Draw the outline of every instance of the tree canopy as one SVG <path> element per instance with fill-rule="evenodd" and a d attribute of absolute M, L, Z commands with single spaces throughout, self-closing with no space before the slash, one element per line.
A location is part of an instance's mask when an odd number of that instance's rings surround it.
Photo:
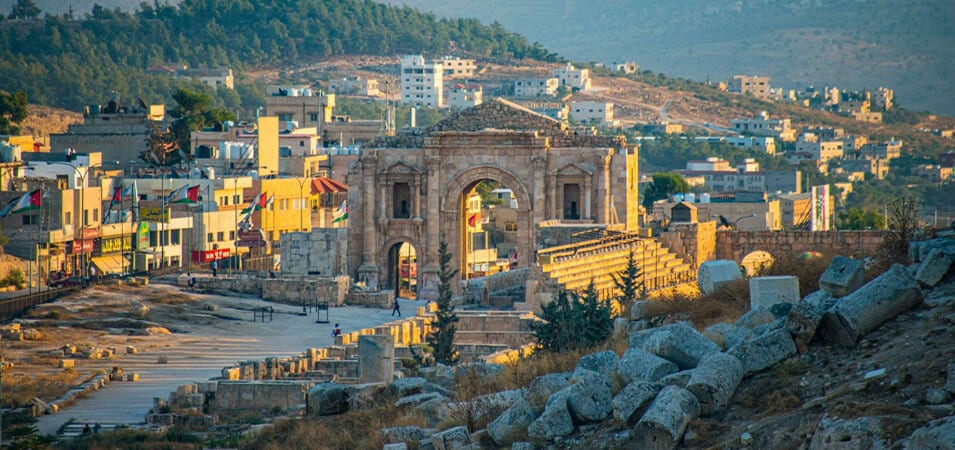
<path fill-rule="evenodd" d="M 27 95 L 22 91 L 17 91 L 12 94 L 0 92 L 0 134 L 19 134 L 19 128 L 16 124 L 24 120 L 27 116 Z"/>
<path fill-rule="evenodd" d="M 643 195 L 644 196 L 642 204 L 648 211 L 652 210 L 653 204 L 655 201 L 667 198 L 671 194 L 685 192 L 689 191 L 689 185 L 679 174 L 671 172 L 659 173 L 653 175 L 653 181 L 646 188 Z"/>
<path fill-rule="evenodd" d="M 96 6 L 86 17 L 75 18 L 70 15 L 31 16 L 31 0 L 20 0 L 14 12 L 26 20 L 0 22 L 0 87 L 24 90 L 38 103 L 78 110 L 114 90 L 125 99 L 141 96 L 148 101 L 166 100 L 179 82 L 165 74 L 147 72 L 148 67 L 171 64 L 193 67 L 228 67 L 241 70 L 264 65 L 298 65 L 311 60 L 345 54 L 393 55 L 406 53 L 461 54 L 479 57 L 554 59 L 558 56 L 499 25 L 486 26 L 473 19 L 440 19 L 412 8 L 387 6 L 367 0 L 183 0 L 176 7 L 164 2 L 142 2 L 138 11 L 131 13 Z"/>

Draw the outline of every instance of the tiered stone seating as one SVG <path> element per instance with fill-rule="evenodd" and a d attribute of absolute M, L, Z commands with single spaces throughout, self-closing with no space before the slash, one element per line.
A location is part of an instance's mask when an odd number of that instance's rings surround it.
<path fill-rule="evenodd" d="M 654 239 L 643 238 L 633 234 L 618 233 L 608 234 L 603 237 L 567 245 L 543 249 L 538 252 L 538 262 L 543 272 L 553 278 L 568 291 L 584 291 L 592 280 L 601 298 L 610 298 L 614 296 L 615 284 L 613 276 L 625 270 L 631 251 L 634 256 L 644 282 L 648 291 L 658 290 L 693 281 L 696 275 L 689 264 Z"/>

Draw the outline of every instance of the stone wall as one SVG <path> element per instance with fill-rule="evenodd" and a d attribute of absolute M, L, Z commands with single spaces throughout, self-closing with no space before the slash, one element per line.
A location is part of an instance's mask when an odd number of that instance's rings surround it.
<path fill-rule="evenodd" d="M 283 274 L 333 276 L 346 273 L 345 260 L 347 252 L 347 228 L 316 228 L 310 233 L 299 232 L 282 234 L 281 239 L 282 255 L 281 270 Z"/>
<path fill-rule="evenodd" d="M 259 413 L 267 415 L 276 408 L 286 410 L 305 403 L 305 396 L 308 390 L 314 383 L 310 381 L 219 381 L 208 402 L 209 413 L 224 416 L 246 415 L 253 413 Z"/>
<path fill-rule="evenodd" d="M 858 258 L 873 255 L 880 246 L 884 236 L 884 231 L 829 231 L 821 232 L 799 231 L 760 231 L 750 232 L 727 230 L 721 230 L 716 233 L 716 259 L 728 259 L 740 262 L 748 254 L 754 251 L 761 250 L 768 252 L 776 258 L 792 257 L 808 251 L 828 252 Z"/>
<path fill-rule="evenodd" d="M 350 278 L 346 276 L 332 277 L 293 277 L 267 278 L 239 275 L 230 277 L 206 277 L 196 278 L 196 284 L 195 289 L 202 291 L 227 291 L 258 296 L 265 300 L 286 304 L 301 305 L 304 300 L 324 300 L 334 307 L 344 305 L 350 284 Z M 182 287 L 188 286 L 189 278 L 183 275 L 177 279 L 177 284 Z"/>
<path fill-rule="evenodd" d="M 690 265 L 695 272 L 703 262 L 715 259 L 716 249 L 716 221 L 697 223 L 671 223 L 668 230 L 660 234 L 659 239 L 662 243 Z"/>
<path fill-rule="evenodd" d="M 477 304 L 488 305 L 490 297 L 501 296 L 519 295 L 523 294 L 526 282 L 529 275 L 529 269 L 525 268 L 496 273 L 485 277 L 474 278 L 468 281 L 464 290 L 463 298 L 459 302 L 463 304 Z"/>
<path fill-rule="evenodd" d="M 601 230 L 607 229 L 607 224 L 570 224 L 555 222 L 544 222 L 536 229 L 538 246 L 539 245 L 543 248 L 565 245 L 581 241 L 581 239 L 574 237 L 574 234 L 596 229 Z"/>

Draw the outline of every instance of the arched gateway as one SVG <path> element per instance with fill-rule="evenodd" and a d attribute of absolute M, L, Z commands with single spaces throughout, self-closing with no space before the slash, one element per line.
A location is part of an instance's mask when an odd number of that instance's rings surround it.
<path fill-rule="evenodd" d="M 495 100 L 457 113 L 422 133 L 389 137 L 376 142 L 377 148 L 363 148 L 357 161 L 351 165 L 348 176 L 349 198 L 348 264 L 350 275 L 373 289 L 386 288 L 389 268 L 385 263 L 396 242 L 407 242 L 417 251 L 417 297 L 431 300 L 437 297 L 438 245 L 444 239 L 458 269 L 464 267 L 466 217 L 463 196 L 479 182 L 490 179 L 505 186 L 513 193 L 515 224 L 516 267 L 526 267 L 532 264 L 537 248 L 537 229 L 542 223 L 611 224 L 621 230 L 636 230 L 638 211 L 638 169 L 636 147 L 628 147 L 623 139 L 570 130 L 562 123 L 504 100 Z"/>

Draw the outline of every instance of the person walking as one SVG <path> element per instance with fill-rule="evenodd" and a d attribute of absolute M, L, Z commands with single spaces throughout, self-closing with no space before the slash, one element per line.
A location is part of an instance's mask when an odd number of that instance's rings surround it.
<path fill-rule="evenodd" d="M 341 329 L 339 323 L 336 323 L 332 331 L 331 330 L 331 335 L 333 338 L 338 336 L 341 335 Z"/>
<path fill-rule="evenodd" d="M 392 317 L 396 314 L 400 317 L 401 317 L 400 306 L 398 301 L 398 297 L 395 297 L 393 304 Z"/>
<path fill-rule="evenodd" d="M 217 272 L 218 266 L 217 260 L 215 260 L 211 262 L 211 265 L 210 265 L 213 277 L 215 277 L 217 276 Z"/>

